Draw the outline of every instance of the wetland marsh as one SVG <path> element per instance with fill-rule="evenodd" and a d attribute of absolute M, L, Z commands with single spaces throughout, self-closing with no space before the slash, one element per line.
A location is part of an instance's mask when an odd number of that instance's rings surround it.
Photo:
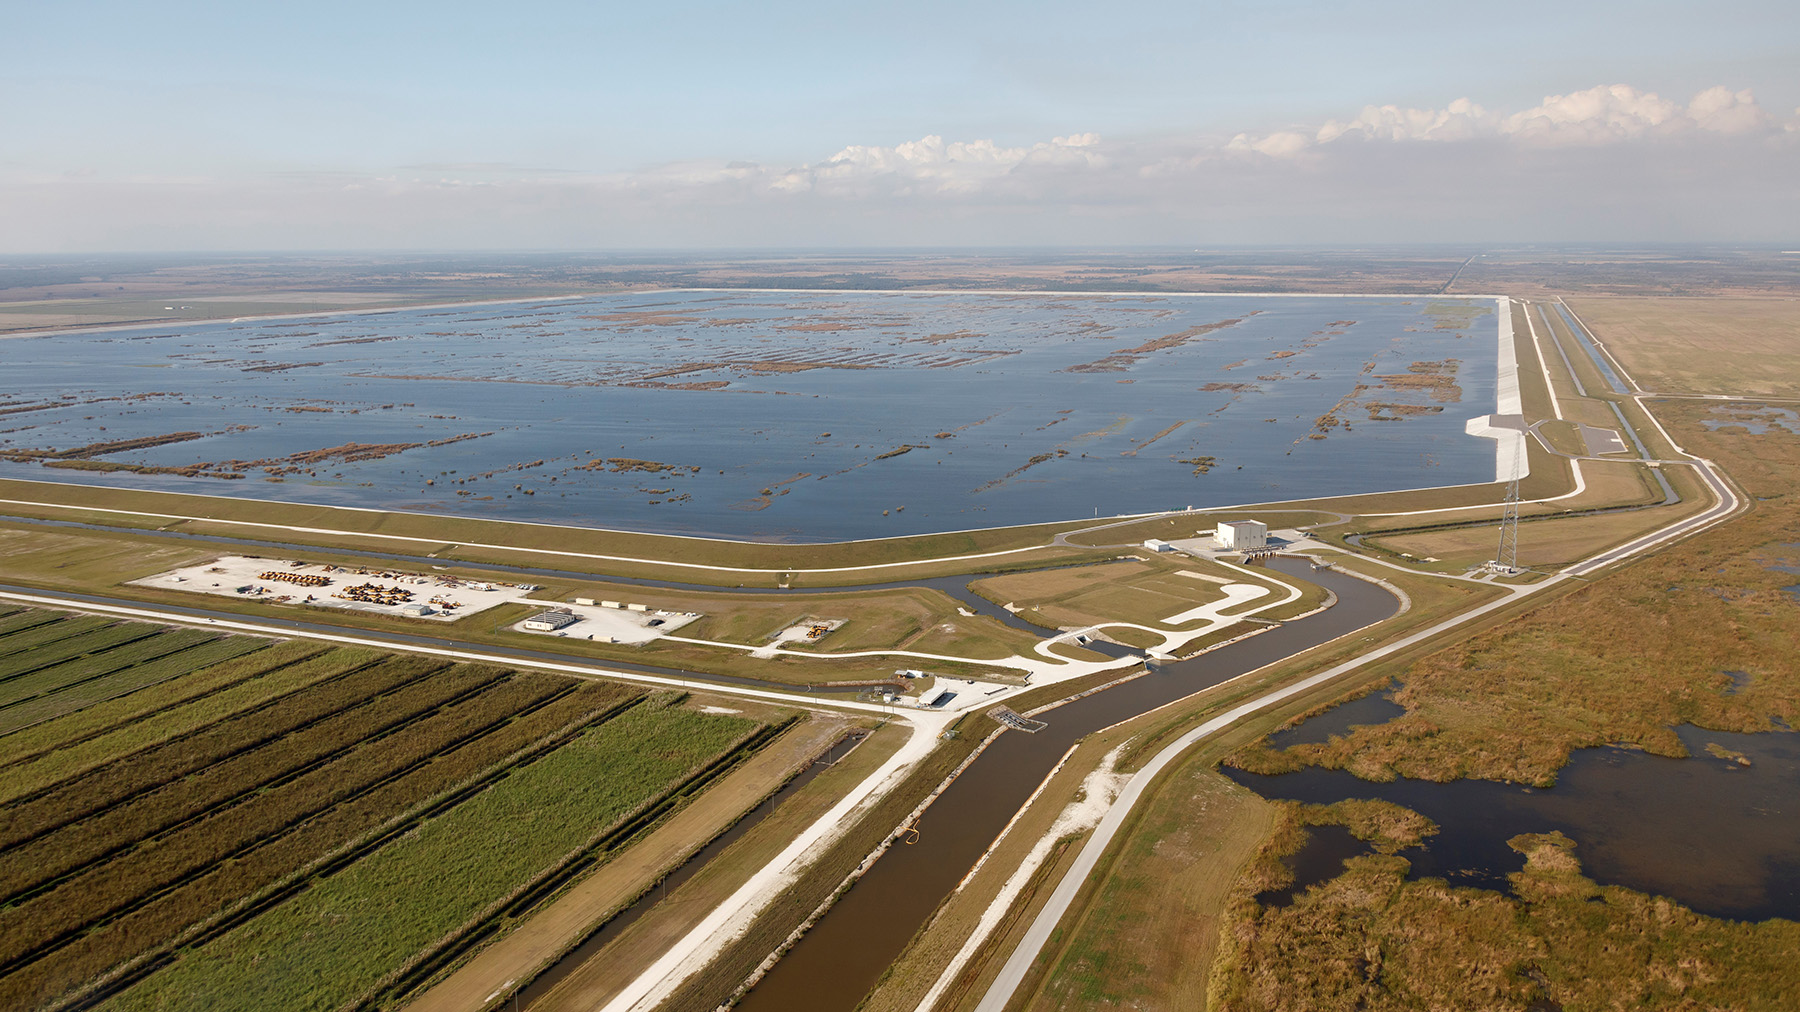
<path fill-rule="evenodd" d="M 734 292 L 689 290 L 10 338 L 0 399 L 0 476 L 772 541 L 872 538 L 1133 512 L 1491 481 L 1495 445 L 1464 433 L 1465 419 L 1494 410 L 1495 347 L 1491 301 L 1465 298 Z"/>

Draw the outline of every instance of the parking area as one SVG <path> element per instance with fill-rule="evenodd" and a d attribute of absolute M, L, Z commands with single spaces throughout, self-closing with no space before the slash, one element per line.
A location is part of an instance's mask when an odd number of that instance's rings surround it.
<path fill-rule="evenodd" d="M 622 605 L 552 604 L 545 602 L 532 602 L 546 604 L 546 611 L 522 620 L 510 627 L 516 631 L 621 644 L 640 644 L 656 639 L 699 619 L 701 614 L 647 609 L 639 610 Z M 573 617 L 572 622 L 562 616 Z"/>

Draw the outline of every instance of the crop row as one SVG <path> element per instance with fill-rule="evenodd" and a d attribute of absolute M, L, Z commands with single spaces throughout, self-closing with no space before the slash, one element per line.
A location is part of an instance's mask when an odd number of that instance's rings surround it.
<path fill-rule="evenodd" d="M 168 637 L 157 637 L 162 646 L 173 649 L 135 661 L 121 655 L 106 663 L 115 670 L 82 679 L 0 711 L 0 732 L 29 726 L 138 689 L 182 676 L 192 671 L 259 649 L 266 641 L 238 636 L 203 638 L 196 635 L 186 647 Z M 136 651 L 152 641 L 144 641 L 124 649 L 147 654 L 150 650 Z M 101 656 L 111 658 L 122 651 L 113 651 Z M 92 662 L 96 658 L 83 658 L 79 663 Z"/>
<path fill-rule="evenodd" d="M 74 651 L 73 655 L 16 675 L 0 684 L 0 710 L 59 689 L 216 638 L 219 634 L 192 630 L 162 630 L 148 625 L 129 625 L 78 638 L 80 642 L 104 638 L 117 640 L 104 647 L 77 650 L 73 644 L 55 653 Z"/>
<path fill-rule="evenodd" d="M 16 633 L 48 623 L 62 620 L 68 617 L 66 613 L 35 610 L 14 610 L 0 616 L 0 637 L 10 637 Z"/>
<path fill-rule="evenodd" d="M 136 843 L 200 817 L 217 807 L 232 805 L 247 794 L 263 791 L 325 763 L 365 742 L 430 715 L 445 704 L 475 691 L 504 673 L 488 669 L 459 667 L 408 683 L 393 692 L 355 705 L 258 747 L 242 751 L 172 783 L 136 795 L 113 806 L 41 834 L 0 854 L 0 903 L 10 903 L 20 894 Z M 0 963 L 14 954 L 0 942 Z"/>
<path fill-rule="evenodd" d="M 0 966 L 7 965 L 90 922 L 110 916 L 266 838 L 274 836 L 412 765 L 493 725 L 561 688 L 553 682 L 525 686 L 513 679 L 494 686 L 495 671 L 451 671 L 426 683 L 453 683 L 475 695 L 448 706 L 432 704 L 393 735 L 352 744 L 350 749 L 275 785 L 251 785 L 252 793 L 234 795 L 234 803 L 215 808 L 199 817 L 183 819 L 184 812 L 136 812 L 117 809 L 35 841 L 15 854 L 0 856 L 0 880 L 12 886 L 26 881 L 14 876 L 27 867 L 40 882 L 81 869 L 51 889 L 0 910 Z M 153 838 L 137 830 L 162 828 L 130 818 L 134 815 L 163 816 L 176 828 Z"/>
<path fill-rule="evenodd" d="M 312 644 L 292 640 L 76 712 L 19 733 L 17 738 L 33 737 L 22 745 L 35 753 L 0 770 L 0 803 L 28 794 L 111 761 L 192 732 L 217 721 L 370 662 L 373 655 L 364 651 L 311 651 Z M 13 737 L 0 738 L 0 748 L 13 744 Z"/>
<path fill-rule="evenodd" d="M 219 633 L 190 629 L 176 629 L 140 623 L 125 623 L 92 632 L 32 651 L 23 656 L 44 662 L 30 665 L 14 664 L 20 668 L 0 683 L 0 707 L 8 706 L 63 685 L 169 653 L 217 637 Z M 4 658 L 8 663 L 19 658 Z"/>
<path fill-rule="evenodd" d="M 189 736 L 166 743 L 63 782 L 45 792 L 0 809 L 0 847 L 8 847 L 181 778 L 241 752 L 251 750 L 445 667 L 442 662 L 406 657 L 393 657 L 275 703 L 236 715 Z"/>
<path fill-rule="evenodd" d="M 572 730 L 614 712 L 637 696 L 622 687 L 589 683 L 452 750 L 433 757 L 236 858 L 220 863 L 109 922 L 97 925 L 45 956 L 0 978 L 0 1007 L 27 1009 L 103 974 L 109 967 L 166 948 L 197 931 L 202 939 L 217 934 L 306 888 L 313 874 L 330 871 L 403 834 L 420 815 L 453 803 L 477 785 L 502 774 L 514 763 L 566 739 Z M 210 931 L 193 927 L 210 921 Z M 532 674 L 533 681 L 552 677 Z"/>
<path fill-rule="evenodd" d="M 147 688 L 26 729 L 0 735 L 0 770 L 9 769 L 46 753 L 116 731 L 123 726 L 163 709 L 260 675 L 281 666 L 295 663 L 332 649 L 324 645 L 297 641 L 267 641 L 263 650 L 193 672 L 169 683 Z"/>
<path fill-rule="evenodd" d="M 364 995 L 357 1009 L 383 1008 L 408 995 L 477 945 L 516 924 L 545 900 L 631 844 L 694 797 L 707 790 L 803 718 L 795 716 L 779 722 L 761 726 L 671 789 L 551 866 L 499 906 L 490 909 L 413 960 L 399 974 L 391 974 L 374 993 Z"/>
<path fill-rule="evenodd" d="M 623 821 L 732 747 L 757 727 L 752 721 L 670 708 L 639 706 L 500 780 L 490 788 L 255 919 L 197 949 L 108 1003 L 107 1008 L 123 1010 L 166 1008 L 204 990 L 213 1009 L 333 1008 L 358 999 L 430 944 L 505 901 L 562 858 Z"/>
<path fill-rule="evenodd" d="M 160 627 L 138 623 L 108 624 L 106 619 L 78 618 L 41 627 L 24 634 L 25 639 L 47 637 L 61 630 L 70 630 L 68 634 L 29 646 L 0 641 L 0 705 L 11 696 L 11 680 L 17 676 L 154 635 L 162 631 Z"/>
<path fill-rule="evenodd" d="M 28 612 L 15 618 L 10 618 L 0 625 L 5 631 L 0 633 L 0 648 L 9 656 L 107 627 L 115 620 L 96 616 L 80 616 L 57 612 Z"/>

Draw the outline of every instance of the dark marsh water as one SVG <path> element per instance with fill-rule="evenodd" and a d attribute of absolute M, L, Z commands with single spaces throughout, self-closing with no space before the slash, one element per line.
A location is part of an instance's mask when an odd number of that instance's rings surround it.
<path fill-rule="evenodd" d="M 1574 840 L 1585 873 L 1596 881 L 1672 898 L 1703 914 L 1743 920 L 1800 919 L 1800 733 L 1732 734 L 1686 726 L 1676 729 L 1692 756 L 1674 760 L 1624 748 L 1580 749 L 1549 790 L 1467 779 L 1443 784 L 1412 780 L 1383 783 L 1365 782 L 1344 771 L 1313 769 L 1267 777 L 1226 768 L 1227 776 L 1267 797 L 1321 804 L 1352 798 L 1384 799 L 1419 812 L 1437 822 L 1441 830 L 1421 847 L 1402 850 L 1417 877 L 1441 877 L 1455 884 L 1507 889 L 1507 875 L 1523 867 L 1523 857 L 1505 845 L 1516 834 L 1560 831 Z M 1748 767 L 1706 752 L 1709 743 L 1750 759 Z"/>

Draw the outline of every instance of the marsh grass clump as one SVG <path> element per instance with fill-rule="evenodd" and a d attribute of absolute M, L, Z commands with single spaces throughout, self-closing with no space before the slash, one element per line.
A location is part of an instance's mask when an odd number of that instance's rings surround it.
<path fill-rule="evenodd" d="M 1573 841 L 1559 833 L 1519 835 L 1507 843 L 1524 857 L 1524 867 L 1511 875 L 1512 894 L 1451 886 L 1440 879 L 1411 880 L 1405 858 L 1379 853 L 1350 859 L 1343 873 L 1295 898 L 1289 907 L 1263 907 L 1253 898 L 1260 892 L 1286 885 L 1282 860 L 1301 846 L 1304 824 L 1322 816 L 1322 809 L 1286 806 L 1274 834 L 1237 883 L 1210 980 L 1208 1008 L 1233 1012 L 1285 1009 L 1337 1010 L 1508 1009 L 1789 1009 L 1800 1005 L 1800 973 L 1791 956 L 1800 946 L 1800 924 L 1784 920 L 1744 923 L 1702 916 L 1666 899 L 1597 884 L 1583 874 Z"/>

